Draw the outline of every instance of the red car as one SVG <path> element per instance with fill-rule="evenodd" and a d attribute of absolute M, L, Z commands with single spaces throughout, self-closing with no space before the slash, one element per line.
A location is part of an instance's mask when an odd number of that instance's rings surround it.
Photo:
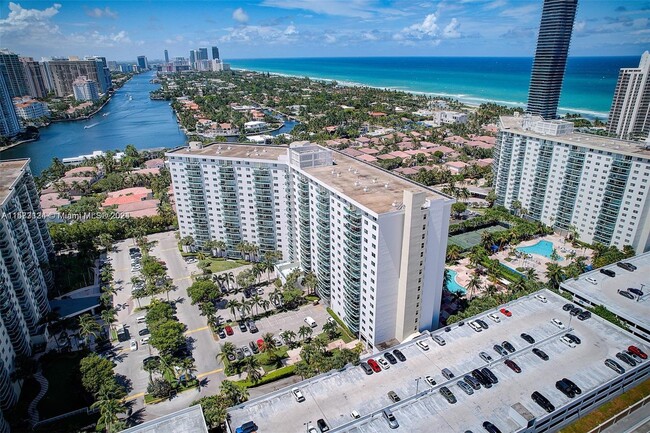
<path fill-rule="evenodd" d="M 512 315 L 512 313 L 508 310 L 506 308 L 502 308 L 501 307 L 500 312 L 503 314 L 508 317 L 511 317 Z"/>
<path fill-rule="evenodd" d="M 374 359 L 370 359 L 366 362 L 370 365 L 374 372 L 378 373 L 381 371 L 381 367 L 378 364 Z"/>
<path fill-rule="evenodd" d="M 263 339 L 258 339 L 256 342 L 258 347 L 260 351 L 263 351 L 264 343 Z"/>
<path fill-rule="evenodd" d="M 231 326 L 227 325 L 224 329 L 225 329 L 226 333 L 228 336 L 232 336 L 234 333 L 234 332 Z"/>
<path fill-rule="evenodd" d="M 521 369 L 514 361 L 510 360 L 506 360 L 505 363 L 507 366 L 517 373 L 521 373 Z"/>
<path fill-rule="evenodd" d="M 643 359 L 647 359 L 648 358 L 647 354 L 637 347 L 633 345 L 628 347 L 628 350 L 638 356 Z"/>

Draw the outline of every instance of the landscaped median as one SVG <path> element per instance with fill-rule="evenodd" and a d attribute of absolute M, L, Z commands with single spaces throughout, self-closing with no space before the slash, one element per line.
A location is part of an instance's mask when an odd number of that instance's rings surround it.
<path fill-rule="evenodd" d="M 332 309 L 328 307 L 327 311 L 337 323 L 341 330 L 341 339 L 346 343 L 348 343 L 356 339 L 356 338 L 341 319 L 340 319 Z"/>
<path fill-rule="evenodd" d="M 251 388 L 255 387 L 278 380 L 294 375 L 295 365 L 289 365 L 284 367 L 274 370 L 266 374 L 257 382 L 253 382 L 246 379 L 237 381 L 235 383 L 240 386 Z"/>
<path fill-rule="evenodd" d="M 199 383 L 198 379 L 194 379 L 184 383 L 177 383 L 176 387 L 172 386 L 172 390 L 178 393 L 193 389 L 197 389 Z M 144 395 L 144 400 L 145 404 L 155 404 L 169 399 L 169 397 L 163 397 L 161 398 L 155 397 L 151 394 L 148 393 Z"/>

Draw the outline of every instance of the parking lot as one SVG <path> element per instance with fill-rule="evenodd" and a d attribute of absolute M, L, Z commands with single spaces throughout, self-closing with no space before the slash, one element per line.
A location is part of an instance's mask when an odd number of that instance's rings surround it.
<path fill-rule="evenodd" d="M 417 338 L 427 341 L 429 351 L 421 350 L 414 341 L 398 346 L 408 360 L 391 365 L 389 369 L 367 376 L 360 367 L 349 367 L 344 371 L 331 373 L 297 384 L 306 400 L 299 404 L 287 388 L 254 400 L 230 410 L 232 429 L 249 420 L 255 421 L 263 432 L 301 432 L 319 419 L 324 419 L 333 431 L 376 432 L 391 431 L 380 411 L 390 406 L 400 425 L 400 430 L 410 432 L 430 432 L 433 425 L 439 433 L 475 432 L 484 431 L 482 423 L 489 420 L 504 432 L 518 431 L 521 427 L 510 414 L 512 404 L 520 403 L 536 417 L 542 417 L 547 413 L 529 398 L 532 392 L 539 391 L 558 408 L 571 400 L 555 388 L 555 382 L 565 377 L 571 379 L 587 393 L 619 375 L 602 362 L 632 344 L 643 346 L 637 340 L 596 317 L 581 322 L 561 308 L 566 300 L 546 291 L 547 303 L 531 297 L 519 299 L 506 307 L 513 313 L 511 318 L 497 311 L 500 320 L 498 324 L 483 315 L 479 316 L 490 328 L 477 333 L 468 326 L 453 325 L 449 332 L 435 331 L 446 340 L 445 346 L 439 346 L 428 336 Z M 475 368 L 489 366 L 500 382 L 489 389 L 482 388 L 467 396 L 457 385 L 458 379 Z M 517 350 L 507 356 L 521 367 L 522 373 L 516 373 L 504 364 L 504 359 L 492 347 L 508 340 Z M 583 341 L 572 349 L 559 340 L 569 329 Z M 452 405 L 438 392 L 443 384 L 453 392 L 458 402 Z M 541 349 L 550 357 L 547 362 L 530 351 L 534 346 Z M 440 374 L 443 368 L 449 368 L 456 377 L 449 381 Z M 386 394 L 392 390 L 403 400 L 395 405 Z M 478 356 L 481 351 L 487 352 L 494 360 L 488 364 Z M 430 374 L 437 383 L 432 389 L 422 378 Z M 519 336 L 525 331 L 536 340 L 532 345 Z M 561 320 L 567 329 L 561 330 L 550 322 L 554 318 Z M 353 409 L 362 417 L 356 420 L 349 415 Z"/>

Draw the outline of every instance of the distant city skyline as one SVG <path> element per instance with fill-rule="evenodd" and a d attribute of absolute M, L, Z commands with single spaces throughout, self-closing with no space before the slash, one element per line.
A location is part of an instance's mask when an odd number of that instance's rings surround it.
<path fill-rule="evenodd" d="M 284 57 L 391 56 L 476 56 L 533 57 L 543 1 L 502 0 L 412 1 L 404 0 L 271 0 L 193 2 L 113 1 L 102 2 L 52 1 L 0 2 L 0 44 L 22 56 L 31 56 L 39 60 L 41 56 L 100 55 L 119 61 L 134 61 L 140 54 L 152 60 L 163 59 L 167 49 L 170 57 L 188 57 L 191 49 L 218 46 L 223 59 Z M 650 5 L 643 1 L 620 1 L 580 0 L 569 56 L 640 56 L 650 45 Z"/>

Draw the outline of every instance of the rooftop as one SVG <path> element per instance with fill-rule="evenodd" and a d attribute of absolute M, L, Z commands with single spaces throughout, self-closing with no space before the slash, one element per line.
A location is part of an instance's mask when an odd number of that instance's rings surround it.
<path fill-rule="evenodd" d="M 543 303 L 532 295 L 513 301 L 505 306 L 513 315 L 507 317 L 495 309 L 476 316 L 488 323 L 489 328 L 477 333 L 469 326 L 452 325 L 450 331 L 438 330 L 431 334 L 443 336 L 447 344 L 439 347 L 427 333 L 415 340 L 397 346 L 406 357 L 406 362 L 399 362 L 378 373 L 366 375 L 360 367 L 350 366 L 341 371 L 333 371 L 296 384 L 306 399 L 299 404 L 291 393 L 291 387 L 281 389 L 229 409 L 232 429 L 252 419 L 264 432 L 305 431 L 304 425 L 324 418 L 332 431 L 362 433 L 387 433 L 392 431 L 380 413 L 389 406 L 404 432 L 429 432 L 434 425 L 436 433 L 456 433 L 468 430 L 483 431 L 482 423 L 488 419 L 504 433 L 519 431 L 524 427 L 512 415 L 512 406 L 518 407 L 520 413 L 528 411 L 542 422 L 548 414 L 529 397 L 535 391 L 540 391 L 558 410 L 574 402 L 555 388 L 555 382 L 563 378 L 570 378 L 587 394 L 599 387 L 618 379 L 619 375 L 604 365 L 604 358 L 615 358 L 615 354 L 633 344 L 648 349 L 632 335 L 595 316 L 582 322 L 561 309 L 567 300 L 549 291 L 540 291 L 549 301 Z M 490 389 L 481 388 L 469 396 L 462 391 L 456 382 L 473 369 L 488 366 L 500 381 Z M 504 359 L 492 347 L 507 339 L 516 349 L 509 357 L 523 370 L 518 375 L 504 364 Z M 550 322 L 555 317 L 583 341 L 573 349 L 558 340 L 567 330 L 560 330 Z M 450 405 L 438 391 L 442 385 L 449 387 L 458 400 L 457 404 Z M 550 358 L 546 362 L 531 352 L 533 346 L 543 350 Z M 518 335 L 524 331 L 536 340 L 531 346 Z M 455 376 L 452 380 L 445 379 L 440 372 L 444 368 L 450 369 Z M 393 404 L 386 394 L 393 390 L 402 400 Z M 414 343 L 421 340 L 428 342 L 429 350 L 423 351 Z M 422 379 L 429 374 L 438 383 L 432 387 Z M 487 363 L 478 356 L 482 350 L 494 359 Z M 485 316 L 494 312 L 500 319 L 499 324 Z M 349 415 L 354 409 L 360 413 L 360 419 L 354 419 Z M 634 368 L 645 368 L 646 362 Z"/>
<path fill-rule="evenodd" d="M 579 278 L 567 280 L 562 283 L 562 287 L 586 299 L 590 302 L 597 305 L 604 305 L 616 315 L 645 328 L 647 337 L 650 340 L 650 323 L 650 280 L 647 276 L 650 272 L 650 251 L 625 260 L 625 262 L 630 263 L 637 267 L 636 271 L 631 272 L 621 268 L 615 264 L 609 265 L 602 268 L 615 272 L 615 277 L 610 277 L 597 270 L 582 274 Z M 641 289 L 645 294 L 639 299 L 629 299 L 617 293 L 618 289 L 625 290 L 629 288 Z M 595 280 L 596 284 L 589 282 L 587 278 Z"/>
<path fill-rule="evenodd" d="M 623 140 L 590 134 L 578 133 L 574 132 L 563 135 L 546 135 L 538 133 L 530 129 L 525 129 L 523 125 L 525 116 L 500 116 L 501 129 L 522 134 L 527 136 L 550 140 L 568 144 L 620 153 L 643 158 L 650 158 L 650 149 L 646 148 L 644 142 L 639 142 Z M 542 120 L 540 116 L 531 116 L 531 122 Z"/>
<path fill-rule="evenodd" d="M 13 188 L 15 183 L 22 175 L 28 167 L 29 159 L 17 159 L 15 160 L 0 161 L 0 205 L 3 205 L 5 201 L 10 194 Z"/>
<path fill-rule="evenodd" d="M 394 211 L 402 204 L 404 190 L 426 193 L 429 200 L 452 200 L 439 193 L 391 173 L 338 152 L 334 152 L 333 157 L 336 165 L 332 166 L 314 167 L 302 169 L 309 175 L 325 184 L 330 188 L 378 214 Z"/>
<path fill-rule="evenodd" d="M 216 143 L 204 146 L 203 148 L 198 148 L 190 149 L 186 147 L 168 153 L 168 155 L 177 156 L 184 156 L 188 154 L 194 155 L 211 156 L 222 158 L 231 158 L 236 159 L 243 158 L 273 160 L 277 160 L 282 156 L 286 156 L 288 148 L 285 146 L 253 145 L 233 144 L 231 145 Z"/>
<path fill-rule="evenodd" d="M 195 405 L 189 407 L 128 429 L 121 431 L 124 433 L 208 433 L 202 410 L 200 405 Z"/>

